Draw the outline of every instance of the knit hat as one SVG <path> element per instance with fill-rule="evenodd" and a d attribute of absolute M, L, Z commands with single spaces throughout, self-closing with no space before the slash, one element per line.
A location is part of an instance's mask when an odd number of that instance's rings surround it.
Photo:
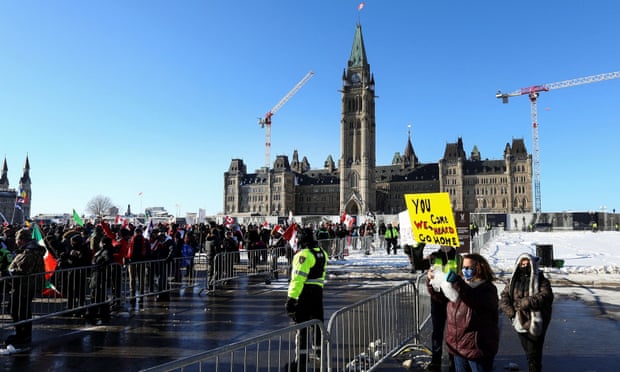
<path fill-rule="evenodd" d="M 32 240 L 32 230 L 31 230 L 27 228 L 23 228 L 19 230 L 16 236 L 16 240 L 23 242 L 28 242 Z"/>

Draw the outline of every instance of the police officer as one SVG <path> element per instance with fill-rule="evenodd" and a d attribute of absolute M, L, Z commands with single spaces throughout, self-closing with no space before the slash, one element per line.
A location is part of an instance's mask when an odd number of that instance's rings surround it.
<path fill-rule="evenodd" d="M 297 324 L 313 319 L 324 321 L 323 300 L 323 290 L 328 256 L 315 239 L 312 228 L 305 228 L 300 231 L 299 240 L 300 249 L 293 258 L 292 274 L 288 290 L 288 296 L 285 307 L 288 314 Z M 308 337 L 306 329 L 301 329 L 296 336 L 297 356 L 297 365 L 305 364 L 307 357 Z M 312 341 L 316 356 L 318 356 L 321 344 L 320 328 L 316 327 Z"/>

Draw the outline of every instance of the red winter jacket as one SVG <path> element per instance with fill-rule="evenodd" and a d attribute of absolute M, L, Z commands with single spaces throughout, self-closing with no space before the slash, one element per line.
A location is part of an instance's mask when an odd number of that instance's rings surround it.
<path fill-rule="evenodd" d="M 481 358 L 494 358 L 498 350 L 499 340 L 498 313 L 498 294 L 497 289 L 493 283 L 488 281 L 472 286 L 459 277 L 453 285 L 460 297 L 454 302 L 449 302 L 447 306 L 446 344 L 450 353 L 458 355 L 469 360 Z"/>

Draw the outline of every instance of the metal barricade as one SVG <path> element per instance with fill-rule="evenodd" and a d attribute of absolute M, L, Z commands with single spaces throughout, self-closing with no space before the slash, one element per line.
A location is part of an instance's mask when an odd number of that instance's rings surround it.
<path fill-rule="evenodd" d="M 214 290 L 223 286 L 229 281 L 243 277 L 263 276 L 266 284 L 270 284 L 273 279 L 277 279 L 281 275 L 289 275 L 290 267 L 293 253 L 290 247 L 271 247 L 271 248 L 251 250 L 241 250 L 237 252 L 222 252 L 215 255 L 212 264 L 205 255 L 205 289 Z"/>
<path fill-rule="evenodd" d="M 430 305 L 421 305 L 420 295 L 425 296 L 426 288 L 418 289 L 414 283 L 405 282 L 360 302 L 339 310 L 331 316 L 327 327 L 320 321 L 314 320 L 271 332 L 239 342 L 144 370 L 149 372 L 160 371 L 301 371 L 371 371 L 387 358 L 402 350 L 409 351 L 414 345 L 429 350 L 421 342 L 419 334 L 422 326 L 430 316 Z M 304 330 L 307 338 L 306 345 L 310 345 L 312 335 L 317 326 L 321 336 L 321 349 L 312 359 L 308 354 L 302 354 L 296 349 L 295 336 Z M 298 355 L 305 355 L 304 362 L 297 364 L 298 369 L 292 368 L 290 363 L 296 359 Z M 416 283 L 421 284 L 423 279 L 421 276 Z"/>
<path fill-rule="evenodd" d="M 178 290 L 195 287 L 204 283 L 207 275 L 207 270 L 206 255 L 202 254 L 197 254 L 191 257 L 177 257 L 170 260 L 164 259 L 132 262 L 124 266 L 122 271 L 121 286 L 121 292 L 117 295 L 124 300 L 128 300 L 132 302 L 142 297 L 161 295 Z"/>
<path fill-rule="evenodd" d="M 302 359 L 297 358 L 299 354 L 296 350 L 296 337 L 302 333 L 310 336 L 318 329 L 322 337 L 324 347 L 326 335 L 324 324 L 316 319 L 258 336 L 178 360 L 143 370 L 148 372 L 169 371 L 241 371 L 245 372 L 254 371 L 288 371 L 292 372 L 319 371 L 327 371 L 326 364 L 326 359 L 323 353 L 314 355 L 302 354 Z M 311 344 L 309 338 L 306 344 Z"/>
<path fill-rule="evenodd" d="M 0 327 L 5 328 L 39 319 L 46 318 L 68 313 L 85 313 L 88 308 L 111 303 L 118 299 L 113 295 L 120 287 L 120 278 L 121 266 L 116 263 L 104 266 L 94 267 L 79 267 L 67 269 L 58 269 L 53 272 L 32 274 L 25 276 L 10 276 L 0 278 L 0 285 L 2 300 L 0 310 Z"/>
<path fill-rule="evenodd" d="M 341 309 L 332 315 L 328 324 L 328 365 L 330 371 L 368 371 L 385 359 L 392 352 L 413 338 L 418 330 L 415 317 L 417 302 L 417 293 L 415 285 L 409 281 L 355 304 Z"/>

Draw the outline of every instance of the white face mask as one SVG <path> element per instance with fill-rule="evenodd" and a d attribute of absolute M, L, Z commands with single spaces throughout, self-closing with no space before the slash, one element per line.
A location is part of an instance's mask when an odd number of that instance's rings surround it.
<path fill-rule="evenodd" d="M 445 253 L 449 252 L 452 248 L 453 247 L 447 246 L 441 246 L 441 250 Z"/>

